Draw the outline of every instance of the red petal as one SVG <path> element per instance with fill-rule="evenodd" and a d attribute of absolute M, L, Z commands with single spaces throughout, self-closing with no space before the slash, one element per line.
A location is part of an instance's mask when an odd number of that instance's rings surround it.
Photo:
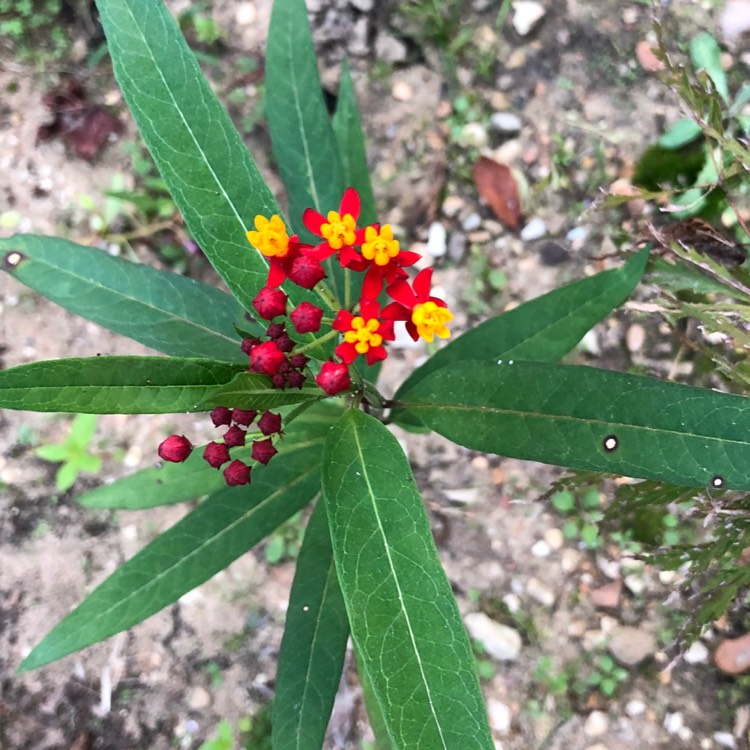
<path fill-rule="evenodd" d="M 410 285 L 405 280 L 398 280 L 387 288 L 387 294 L 392 298 L 408 309 L 411 310 L 419 301 Z"/>
<path fill-rule="evenodd" d="M 329 244 L 328 241 L 315 246 L 302 246 L 301 249 L 303 254 L 316 260 L 323 261 L 327 259 L 336 252 Z"/>
<path fill-rule="evenodd" d="M 349 214 L 356 220 L 358 219 L 360 212 L 360 198 L 357 192 L 354 188 L 350 187 L 345 190 L 342 198 L 339 212 L 342 218 L 347 214 Z"/>
<path fill-rule="evenodd" d="M 354 268 L 360 264 L 364 260 L 360 254 L 351 246 L 343 246 L 340 251 L 339 260 L 342 267 L 349 268 Z"/>
<path fill-rule="evenodd" d="M 355 231 L 355 245 L 361 245 L 365 242 L 365 238 L 367 226 Z M 371 225 L 377 232 L 379 232 L 380 226 L 379 222 Z"/>
<path fill-rule="evenodd" d="M 314 209 L 308 208 L 303 212 L 302 220 L 305 227 L 314 234 L 321 236 L 321 228 L 324 223 L 327 223 L 327 219 Z"/>
<path fill-rule="evenodd" d="M 357 356 L 357 353 L 354 345 L 346 342 L 343 342 L 337 346 L 335 350 L 336 355 L 340 357 L 344 363 L 348 365 L 352 363 Z"/>
<path fill-rule="evenodd" d="M 371 347 L 366 354 L 367 365 L 372 365 L 377 362 L 386 358 L 387 354 L 386 350 L 382 345 L 377 347 Z"/>
<path fill-rule="evenodd" d="M 378 318 L 380 313 L 380 306 L 377 300 L 372 298 L 363 298 L 360 303 L 360 314 L 366 321 L 372 318 Z"/>
<path fill-rule="evenodd" d="M 402 305 L 396 302 L 393 302 L 384 307 L 381 313 L 381 320 L 388 321 L 392 321 L 401 320 L 405 321 L 409 319 L 410 313 L 408 309 Z"/>
<path fill-rule="evenodd" d="M 381 316 L 381 323 L 377 333 L 381 334 L 384 340 L 391 341 L 395 339 L 394 324 L 391 320 L 386 321 L 382 320 L 382 313 Z"/>
<path fill-rule="evenodd" d="M 284 268 L 284 264 L 275 258 L 270 259 L 268 279 L 267 282 L 267 286 L 273 288 L 277 287 L 284 282 L 287 276 Z"/>
<path fill-rule="evenodd" d="M 376 299 L 381 293 L 383 286 L 383 268 L 372 264 L 368 270 L 365 276 L 362 288 L 362 295 L 363 299 Z"/>
<path fill-rule="evenodd" d="M 406 329 L 409 334 L 414 341 L 417 341 L 419 337 L 416 326 L 409 318 L 406 323 Z"/>
<path fill-rule="evenodd" d="M 433 268 L 426 268 L 418 273 L 413 282 L 413 288 L 417 301 L 422 302 L 427 300 L 430 292 L 432 272 Z"/>
<path fill-rule="evenodd" d="M 398 264 L 403 267 L 408 267 L 414 265 L 422 256 L 418 253 L 410 251 L 401 251 L 395 259 Z"/>
<path fill-rule="evenodd" d="M 351 323 L 354 316 L 349 311 L 342 309 L 338 313 L 331 326 L 336 330 L 343 332 L 345 332 L 351 329 Z"/>

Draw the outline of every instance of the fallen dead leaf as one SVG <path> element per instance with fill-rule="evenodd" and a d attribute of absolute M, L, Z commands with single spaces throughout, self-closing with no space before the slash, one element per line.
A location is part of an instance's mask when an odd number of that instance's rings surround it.
<path fill-rule="evenodd" d="M 642 40 L 637 43 L 635 50 L 637 60 L 643 69 L 650 72 L 658 72 L 664 70 L 666 64 L 657 57 L 653 50 L 652 45 L 646 40 Z"/>
<path fill-rule="evenodd" d="M 487 157 L 480 157 L 473 165 L 473 177 L 479 193 L 483 200 L 489 205 L 500 220 L 508 229 L 515 230 L 519 228 L 521 216 L 521 209 L 518 186 L 516 181 L 510 169 L 507 165 L 499 163 Z"/>
<path fill-rule="evenodd" d="M 750 634 L 746 634 L 737 638 L 724 640 L 717 648 L 714 655 L 714 660 L 717 668 L 726 674 L 735 675 L 741 674 L 750 670 Z"/>

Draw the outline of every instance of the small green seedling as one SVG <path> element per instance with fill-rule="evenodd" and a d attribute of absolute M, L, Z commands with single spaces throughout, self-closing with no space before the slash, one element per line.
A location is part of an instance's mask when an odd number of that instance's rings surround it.
<path fill-rule="evenodd" d="M 35 454 L 44 460 L 56 463 L 62 463 L 56 474 L 56 487 L 61 492 L 65 492 L 73 486 L 80 472 L 95 474 L 101 470 L 102 462 L 101 457 L 88 452 L 96 427 L 97 415 L 85 414 L 79 414 L 73 420 L 68 437 L 61 443 L 43 445 L 36 449 Z"/>

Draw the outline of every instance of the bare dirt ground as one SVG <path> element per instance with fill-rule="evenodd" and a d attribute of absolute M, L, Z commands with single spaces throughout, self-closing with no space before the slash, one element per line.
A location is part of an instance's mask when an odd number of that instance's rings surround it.
<path fill-rule="evenodd" d="M 501 4 L 475 1 L 463 10 L 472 37 L 462 56 L 446 56 L 391 4 L 309 2 L 325 85 L 334 90 L 342 54 L 350 53 L 370 145 L 374 181 L 383 216 L 421 247 L 456 315 L 457 333 L 474 321 L 607 266 L 594 258 L 613 247 L 612 237 L 635 231 L 631 215 L 590 209 L 601 188 L 628 174 L 639 153 L 680 113 L 672 95 L 635 59 L 636 44 L 651 35 L 652 11 L 646 4 L 576 0 L 546 4 L 542 20 L 525 36 L 514 29 L 512 11 L 502 31 L 493 27 Z M 686 603 L 673 594 L 677 579 L 636 561 L 614 543 L 591 546 L 562 532 L 566 520 L 540 497 L 561 472 L 550 467 L 475 454 L 437 438 L 397 432 L 410 457 L 432 518 L 443 561 L 474 636 L 485 643 L 483 684 L 497 746 L 506 750 L 622 750 L 636 748 L 747 748 L 750 699 L 745 684 L 720 674 L 709 658 L 718 630 L 708 631 L 688 660 L 671 664 L 670 643 Z M 197 748 L 225 717 L 233 723 L 258 713 L 273 696 L 275 662 L 294 562 L 268 566 L 260 548 L 135 629 L 29 674 L 14 674 L 20 661 L 50 628 L 123 561 L 187 511 L 180 506 L 137 513 L 96 513 L 79 508 L 74 497 L 96 483 L 153 463 L 158 442 L 176 428 L 198 437 L 207 427 L 199 415 L 176 417 L 100 417 L 93 449 L 106 459 L 101 477 L 81 476 L 71 492 L 56 492 L 53 466 L 35 457 L 33 445 L 61 441 L 70 426 L 66 417 L 5 411 L 0 414 L 0 750 Z M 127 188 L 133 184 L 131 158 L 123 147 L 136 136 L 106 62 L 89 71 L 83 64 L 89 42 L 74 25 L 71 59 L 43 71 L 10 58 L 0 63 L 0 230 L 63 235 L 81 243 L 107 245 L 95 217 L 106 214 L 104 191 L 118 174 Z M 0 273 L 0 342 L 3 367 L 57 357 L 144 353 L 144 348 L 68 314 Z M 127 131 L 92 164 L 73 158 L 58 141 L 36 145 L 36 130 L 48 117 L 41 96 L 65 72 L 72 72 L 123 118 Z M 208 71 L 223 101 L 240 85 L 246 96 L 232 98 L 231 112 L 241 124 L 260 99 L 258 82 L 239 83 L 233 71 L 240 57 L 261 56 L 271 3 L 215 1 L 212 10 L 228 46 Z M 512 164 L 532 186 L 526 218 L 542 221 L 542 233 L 507 233 L 480 201 L 462 162 L 473 149 Z M 675 343 L 664 330 L 627 312 L 596 328 L 576 355 L 579 361 L 618 369 L 644 361 L 644 350 L 657 343 L 665 353 L 652 369 L 667 363 Z M 361 748 L 370 737 L 357 683 L 350 669 L 342 682 L 326 748 Z M 701 28 L 716 33 L 715 2 L 684 2 L 664 11 L 668 33 L 676 47 Z M 383 371 L 386 390 L 398 383 L 425 351 L 403 347 Z M 246 131 L 248 145 L 279 190 L 269 166 L 269 140 L 261 122 Z M 574 690 L 575 679 L 620 668 L 613 691 Z M 128 250 L 145 263 L 162 263 L 145 242 L 133 241 Z M 496 111 L 519 116 L 518 128 L 496 129 L 488 119 Z M 447 248 L 427 243 L 428 228 L 437 221 L 447 229 Z M 461 114 L 454 101 L 461 96 L 480 104 L 477 119 Z M 212 273 L 198 262 L 190 270 L 208 280 Z M 178 14 L 190 4 L 176 1 L 169 5 Z M 487 281 L 492 270 L 504 274 L 502 282 Z"/>

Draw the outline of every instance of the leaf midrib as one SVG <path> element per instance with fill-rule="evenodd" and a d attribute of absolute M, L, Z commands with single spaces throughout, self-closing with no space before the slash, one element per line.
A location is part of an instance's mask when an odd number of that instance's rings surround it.
<path fill-rule="evenodd" d="M 405 604 L 403 593 L 393 561 L 390 549 L 381 518 L 372 484 L 369 475 L 368 466 L 358 432 L 356 424 L 352 424 L 353 437 L 362 470 L 362 477 L 366 484 L 369 496 L 383 545 L 386 557 L 397 592 L 401 610 L 404 616 L 410 640 L 417 662 L 433 720 L 439 734 L 443 749 L 447 750 L 447 746 L 441 725 L 435 710 L 431 688 L 423 667 L 422 658 L 417 645 L 409 614 Z"/>

